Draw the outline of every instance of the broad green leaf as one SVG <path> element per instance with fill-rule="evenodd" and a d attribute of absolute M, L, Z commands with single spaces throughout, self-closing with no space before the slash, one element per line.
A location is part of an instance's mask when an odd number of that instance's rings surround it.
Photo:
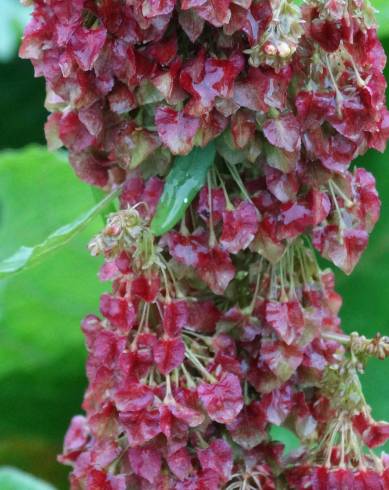
<path fill-rule="evenodd" d="M 0 465 L 14 466 L 37 475 L 62 490 L 68 490 L 67 468 L 56 461 L 56 455 L 61 452 L 64 434 L 72 416 L 79 413 L 86 382 L 85 375 L 85 347 L 79 321 L 88 313 L 97 313 L 99 296 L 108 286 L 100 282 L 97 276 L 100 260 L 91 257 L 87 250 L 87 243 L 102 227 L 101 219 L 94 219 L 83 232 L 36 267 L 0 281 L 0 402 Z M 95 205 L 90 187 L 77 178 L 64 155 L 49 153 L 45 148 L 29 147 L 24 150 L 0 152 L 0 258 L 8 256 L 22 244 L 39 243 L 62 224 L 70 222 Z"/>
<path fill-rule="evenodd" d="M 86 246 L 89 241 L 102 227 L 101 221 L 97 219 L 69 243 L 50 256 L 38 266 L 18 275 L 10 276 L 0 282 L 0 374 L 3 389 L 0 395 L 0 412 L 4 415 L 0 421 L 0 432 L 3 437 L 5 425 L 9 425 L 9 431 L 18 429 L 23 418 L 20 411 L 19 423 L 15 418 L 21 399 L 20 408 L 29 405 L 29 415 L 24 426 L 30 430 L 62 433 L 66 427 L 61 425 L 79 405 L 84 381 L 83 373 L 84 343 L 79 327 L 82 317 L 89 312 L 95 312 L 103 286 L 96 276 L 100 261 L 90 257 Z M 21 151 L 8 151 L 0 153 L 0 258 L 6 257 L 23 244 L 39 243 L 63 223 L 71 222 L 78 216 L 95 205 L 89 186 L 79 180 L 63 156 L 51 153 L 42 148 L 31 147 Z M 57 396 L 62 399 L 55 416 L 45 412 L 44 397 L 54 408 Z M 64 398 L 56 389 L 61 378 L 60 384 L 69 386 L 69 394 Z M 35 404 L 38 408 L 32 420 L 32 408 Z M 56 369 L 55 362 L 60 362 L 62 368 Z M 31 375 L 30 379 L 24 378 L 25 371 Z M 65 411 L 61 422 L 61 405 Z M 71 378 L 76 383 L 71 389 Z M 27 392 L 35 403 L 29 401 Z M 39 368 L 42 372 L 32 371 Z"/>
<path fill-rule="evenodd" d="M 2 467 L 0 470 L 0 486 L 1 490 L 55 490 L 54 487 L 33 476 L 14 468 L 8 467 Z"/>
<path fill-rule="evenodd" d="M 98 204 L 71 223 L 63 226 L 58 229 L 40 244 L 33 247 L 22 246 L 14 255 L 0 262 L 0 280 L 23 270 L 34 266 L 41 262 L 47 256 L 65 245 L 87 227 L 90 222 L 98 215 L 102 212 L 107 205 L 117 196 L 119 190 L 114 190 L 103 198 Z"/>
<path fill-rule="evenodd" d="M 211 143 L 204 148 L 195 147 L 188 155 L 177 157 L 174 162 L 171 170 L 166 180 L 164 191 L 151 224 L 151 228 L 154 234 L 159 236 L 167 232 L 178 223 L 183 216 L 186 210 L 194 198 L 203 186 L 206 180 L 207 174 L 215 159 L 216 151 L 214 143 Z"/>

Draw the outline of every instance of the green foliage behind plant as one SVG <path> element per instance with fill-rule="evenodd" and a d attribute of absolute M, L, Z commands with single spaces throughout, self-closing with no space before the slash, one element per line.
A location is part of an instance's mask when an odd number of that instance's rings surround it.
<path fill-rule="evenodd" d="M 0 443 L 0 464 L 17 464 L 11 452 L 19 454 L 19 464 L 23 469 L 32 470 L 39 476 L 53 478 L 53 482 L 65 488 L 65 472 L 55 461 L 65 429 L 71 415 L 78 411 L 85 383 L 83 365 L 85 358 L 83 341 L 79 328 L 80 320 L 87 311 L 94 311 L 99 292 L 96 263 L 90 259 L 86 247 L 89 238 L 99 227 L 102 218 L 97 217 L 79 237 L 39 266 L 0 284 L 0 381 L 2 388 L 0 396 L 0 432 L 2 436 Z M 1 258 L 6 257 L 21 245 L 32 245 L 40 242 L 62 224 L 71 222 L 82 213 L 96 205 L 90 189 L 76 179 L 64 156 L 52 155 L 42 148 L 30 147 L 25 150 L 3 152 L 0 158 L 0 228 Z M 39 454 L 50 460 L 51 464 L 35 464 L 35 468 L 30 466 L 31 447 L 39 440 Z M 25 441 L 25 461 L 21 447 L 21 439 Z M 45 455 L 44 445 L 49 449 Z"/>

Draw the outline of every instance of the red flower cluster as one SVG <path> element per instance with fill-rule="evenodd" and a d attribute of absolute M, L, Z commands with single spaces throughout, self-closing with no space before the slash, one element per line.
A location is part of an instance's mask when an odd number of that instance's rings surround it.
<path fill-rule="evenodd" d="M 285 248 L 286 242 L 308 229 L 312 231 L 314 245 L 321 253 L 347 272 L 351 271 L 367 244 L 368 233 L 378 217 L 379 205 L 372 177 L 362 170 L 350 175 L 347 169 L 353 159 L 371 147 L 382 150 L 389 135 L 389 118 L 384 102 L 386 84 L 382 72 L 386 59 L 371 22 L 368 3 L 354 0 L 348 9 L 340 2 L 332 2 L 329 8 L 319 1 L 306 4 L 301 15 L 289 0 L 263 0 L 256 2 L 183 2 L 179 8 L 174 2 L 143 2 L 68 0 L 37 0 L 33 18 L 25 34 L 21 54 L 32 59 L 37 75 L 45 75 L 48 89 L 47 107 L 54 111 L 45 127 L 51 147 L 64 145 L 69 149 L 71 161 L 77 173 L 90 183 L 103 186 L 124 178 L 124 172 L 143 164 L 159 173 L 169 163 L 172 154 L 186 154 L 196 145 L 204 146 L 218 136 L 218 152 L 229 164 L 256 163 L 246 170 L 245 180 L 258 173 L 258 163 L 263 177 L 252 191 L 252 199 L 260 213 L 255 214 L 250 202 L 241 202 L 236 210 L 225 212 L 221 243 L 223 250 L 234 253 L 248 246 L 256 233 L 258 250 L 274 260 Z M 232 268 L 225 256 L 213 250 L 215 263 L 225 266 L 228 271 L 217 289 L 220 294 L 231 278 Z M 211 282 L 215 274 L 208 271 L 209 254 L 199 265 Z M 288 32 L 278 24 L 280 17 L 290 27 Z M 223 198 L 216 189 L 221 207 Z"/>
<path fill-rule="evenodd" d="M 112 293 L 101 295 L 100 309 L 103 319 L 88 315 L 83 324 L 89 355 L 87 366 L 89 384 L 83 406 L 88 416 L 74 419 L 67 435 L 61 461 L 73 465 L 72 488 L 100 489 L 149 488 L 193 489 L 209 487 L 214 489 L 243 484 L 246 478 L 261 482 L 265 488 L 275 488 L 276 477 L 270 468 L 281 459 L 282 447 L 274 448 L 267 432 L 271 424 L 281 425 L 287 420 L 302 439 L 313 437 L 324 423 L 320 408 L 325 402 L 317 389 L 325 368 L 335 362 L 339 351 L 339 343 L 321 338 L 321 331 L 338 333 L 340 298 L 334 293 L 332 272 L 319 272 L 313 255 L 298 240 L 276 266 L 264 259 L 252 264 L 246 284 L 240 284 L 250 297 L 250 305 L 243 308 L 236 304 L 223 309 L 210 299 L 209 291 L 221 295 L 236 272 L 230 255 L 222 245 L 210 248 L 205 229 L 193 234 L 172 232 L 158 242 L 148 229 L 149 211 L 154 206 L 160 190 L 158 180 L 149 180 L 146 185 L 140 177 L 127 180 L 122 195 L 123 210 L 110 216 L 106 229 L 90 243 L 92 254 L 103 254 L 106 259 L 99 277 L 113 281 Z M 228 233 L 223 229 L 225 247 L 232 243 L 240 250 L 247 243 L 248 230 L 242 235 L 236 222 L 239 218 L 249 228 L 255 224 L 256 208 L 243 202 L 230 211 L 215 207 L 214 222 L 226 220 L 231 226 Z M 199 197 L 199 216 L 209 216 L 203 191 Z M 130 207 L 133 199 L 144 204 L 138 208 Z M 105 482 L 103 487 L 93 481 L 97 476 Z M 235 241 L 233 228 L 238 230 L 241 239 Z M 212 195 L 218 201 L 219 192 Z"/>
<path fill-rule="evenodd" d="M 369 8 L 364 1 L 354 0 L 348 9 L 339 1 L 327 9 L 320 0 L 309 2 L 302 15 L 290 0 L 230 1 L 183 1 L 179 5 L 172 1 L 76 0 L 36 0 L 33 18 L 26 30 L 20 54 L 32 60 L 37 74 L 46 77 L 48 91 L 47 106 L 52 112 L 46 127 L 51 146 L 64 145 L 69 149 L 73 165 L 82 178 L 97 185 L 106 185 L 110 169 L 117 167 L 134 168 L 150 157 L 154 162 L 161 157 L 160 146 L 165 144 L 173 154 L 187 154 L 194 144 L 204 146 L 229 126 L 235 147 L 248 151 L 261 140 L 275 146 L 277 155 L 270 158 L 270 166 L 287 165 L 287 172 L 293 170 L 300 159 L 310 163 L 317 161 L 331 172 L 342 173 L 353 158 L 370 147 L 382 149 L 388 133 L 388 118 L 384 103 L 385 82 L 382 74 L 385 58 L 369 16 Z M 293 83 L 294 93 L 292 100 L 288 96 L 288 87 Z M 252 57 L 243 55 L 248 50 Z"/>
<path fill-rule="evenodd" d="M 107 227 L 90 244 L 91 253 L 106 258 L 99 278 L 113 282 L 112 292 L 101 296 L 100 317 L 88 315 L 83 324 L 89 354 L 87 368 L 89 384 L 83 406 L 87 416 L 73 418 L 60 460 L 73 466 L 72 490 L 173 489 L 177 490 L 276 489 L 281 483 L 295 489 L 388 488 L 386 461 L 362 456 L 364 447 L 380 446 L 389 437 L 388 425 L 372 421 L 355 380 L 356 370 L 341 343 L 351 346 L 340 330 L 338 312 L 342 301 L 334 290 L 333 273 L 319 269 L 314 249 L 348 274 L 352 271 L 367 245 L 369 235 L 379 216 L 380 204 L 373 176 L 362 168 L 349 169 L 351 162 L 371 148 L 383 151 L 389 135 L 389 113 L 385 106 L 384 51 L 379 43 L 368 0 L 307 0 L 301 9 L 290 0 L 45 0 L 34 0 L 35 10 L 24 37 L 20 54 L 31 59 L 37 73 L 47 80 L 47 107 L 51 112 L 45 129 L 51 148 L 66 147 L 76 174 L 91 184 L 107 188 L 121 184 L 121 210 L 109 216 Z M 158 239 L 149 226 L 164 190 L 164 180 L 174 155 L 183 155 L 212 143 L 217 152 L 205 186 L 183 211 L 180 224 Z M 271 440 L 270 426 L 288 425 L 308 449 L 288 459 L 281 445 Z M 346 393 L 337 389 L 345 383 L 352 388 Z M 325 446 L 318 451 L 314 443 L 322 439 Z M 327 435 L 341 433 L 340 441 Z"/>

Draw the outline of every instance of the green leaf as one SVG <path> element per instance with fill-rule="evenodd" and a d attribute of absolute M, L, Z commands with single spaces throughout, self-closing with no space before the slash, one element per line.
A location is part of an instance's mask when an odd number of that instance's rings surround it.
<path fill-rule="evenodd" d="M 26 473 L 11 467 L 2 467 L 0 470 L 0 486 L 1 490 L 55 490 L 54 487 Z"/>
<path fill-rule="evenodd" d="M 80 321 L 85 314 L 96 310 L 99 296 L 104 287 L 96 277 L 100 259 L 91 258 L 86 246 L 89 241 L 102 227 L 100 220 L 96 219 L 83 232 L 36 267 L 29 269 L 23 274 L 8 275 L 6 280 L 0 280 L 0 378 L 7 376 L 7 387 L 0 395 L 0 411 L 3 415 L 0 425 L 0 433 L 4 436 L 4 428 L 9 422 L 15 430 L 21 424 L 13 419 L 18 408 L 17 402 L 30 386 L 30 379 L 23 388 L 23 380 L 14 392 L 11 380 L 16 380 L 16 373 L 24 371 L 32 374 L 34 368 L 42 368 L 40 381 L 34 380 L 39 388 L 31 395 L 37 405 L 41 396 L 50 397 L 56 387 L 55 376 L 59 377 L 65 366 L 78 366 L 80 378 L 83 371 L 84 343 L 79 327 Z M 63 223 L 73 222 L 76 217 L 95 206 L 90 187 L 78 179 L 63 155 L 38 147 L 30 147 L 23 150 L 0 152 L 0 260 L 10 255 L 23 244 L 40 243 Z M 48 413 L 42 414 L 43 403 L 33 422 L 30 417 L 32 408 L 25 399 L 22 405 L 29 405 L 30 414 L 26 422 L 31 430 L 42 430 L 49 425 L 48 431 L 55 430 L 63 433 L 65 426 L 56 429 L 54 420 Z M 61 359 L 62 367 L 57 373 L 52 369 L 57 359 Z M 76 391 L 77 403 L 72 402 L 73 409 L 80 405 L 81 393 Z M 52 381 L 46 381 L 49 371 L 53 374 Z M 54 394 L 50 399 L 51 404 L 55 403 Z M 64 417 L 69 418 L 71 413 L 66 412 Z M 44 395 L 41 387 L 43 382 L 45 386 Z"/>
<path fill-rule="evenodd" d="M 67 469 L 56 462 L 56 455 L 60 452 L 65 431 L 72 416 L 79 412 L 85 385 L 85 351 L 84 340 L 79 323 L 87 313 L 97 313 L 99 296 L 107 286 L 98 280 L 97 273 L 101 261 L 90 256 L 85 245 L 102 227 L 101 221 L 95 218 L 83 232 L 36 267 L 0 281 L 0 383 L 2 387 L 0 395 L 0 465 L 15 466 L 37 475 L 64 490 L 69 487 L 66 481 Z M 69 223 L 95 205 L 90 187 L 78 179 L 63 155 L 38 147 L 30 147 L 22 150 L 0 152 L 0 259 L 9 255 L 21 245 L 39 243 L 63 223 Z M 44 456 L 41 449 L 28 445 L 35 439 L 48 441 Z M 6 445 L 6 441 L 16 441 L 13 446 Z"/>
<path fill-rule="evenodd" d="M 47 256 L 65 245 L 87 227 L 90 222 L 117 196 L 119 190 L 114 190 L 103 198 L 98 204 L 71 223 L 63 226 L 58 229 L 40 244 L 33 247 L 22 246 L 17 252 L 10 257 L 0 262 L 0 279 L 19 272 L 24 269 L 32 267 L 38 264 Z"/>
<path fill-rule="evenodd" d="M 299 448 L 300 444 L 300 440 L 298 438 L 293 432 L 282 426 L 272 425 L 270 431 L 271 436 L 272 440 L 281 442 L 285 446 L 284 450 L 286 455 L 295 450 Z"/>
<path fill-rule="evenodd" d="M 167 232 L 178 223 L 183 216 L 186 210 L 205 183 L 208 172 L 215 159 L 216 151 L 215 144 L 211 143 L 204 148 L 195 147 L 188 155 L 177 157 L 174 162 L 171 170 L 166 180 L 164 191 L 151 224 L 151 229 L 154 234 L 159 236 Z"/>

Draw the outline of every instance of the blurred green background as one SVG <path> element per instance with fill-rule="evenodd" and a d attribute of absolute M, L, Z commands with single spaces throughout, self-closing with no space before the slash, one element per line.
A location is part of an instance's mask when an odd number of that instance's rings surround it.
<path fill-rule="evenodd" d="M 41 265 L 0 284 L 0 465 L 14 466 L 34 474 L 62 489 L 68 488 L 65 468 L 56 463 L 56 456 L 61 450 L 63 436 L 71 417 L 78 413 L 86 383 L 84 375 L 85 349 L 78 323 L 85 314 L 96 311 L 101 286 L 97 280 L 98 261 L 89 257 L 86 248 L 87 241 L 102 224 L 97 218 L 80 236 Z M 0 41 L 0 259 L 10 255 L 18 246 L 36 244 L 58 227 L 73 220 L 95 203 L 91 190 L 75 177 L 64 156 L 49 154 L 44 147 L 43 125 L 47 114 L 43 108 L 44 82 L 34 79 L 30 63 L 17 59 L 16 52 L 21 29 L 29 13 L 14 0 L 1 0 Z M 375 174 L 383 203 L 382 216 L 371 237 L 369 248 L 351 277 L 337 273 L 338 289 L 344 298 L 342 317 L 346 331 L 358 330 L 366 335 L 374 335 L 376 331 L 389 335 L 389 151 L 382 155 L 372 151 L 358 162 Z M 363 379 L 367 397 L 373 407 L 375 417 L 379 419 L 389 418 L 389 361 L 385 363 L 371 362 Z M 389 6 L 386 0 L 372 2 L 381 11 L 379 17 L 381 24 L 380 32 L 385 48 L 389 54 Z"/>

